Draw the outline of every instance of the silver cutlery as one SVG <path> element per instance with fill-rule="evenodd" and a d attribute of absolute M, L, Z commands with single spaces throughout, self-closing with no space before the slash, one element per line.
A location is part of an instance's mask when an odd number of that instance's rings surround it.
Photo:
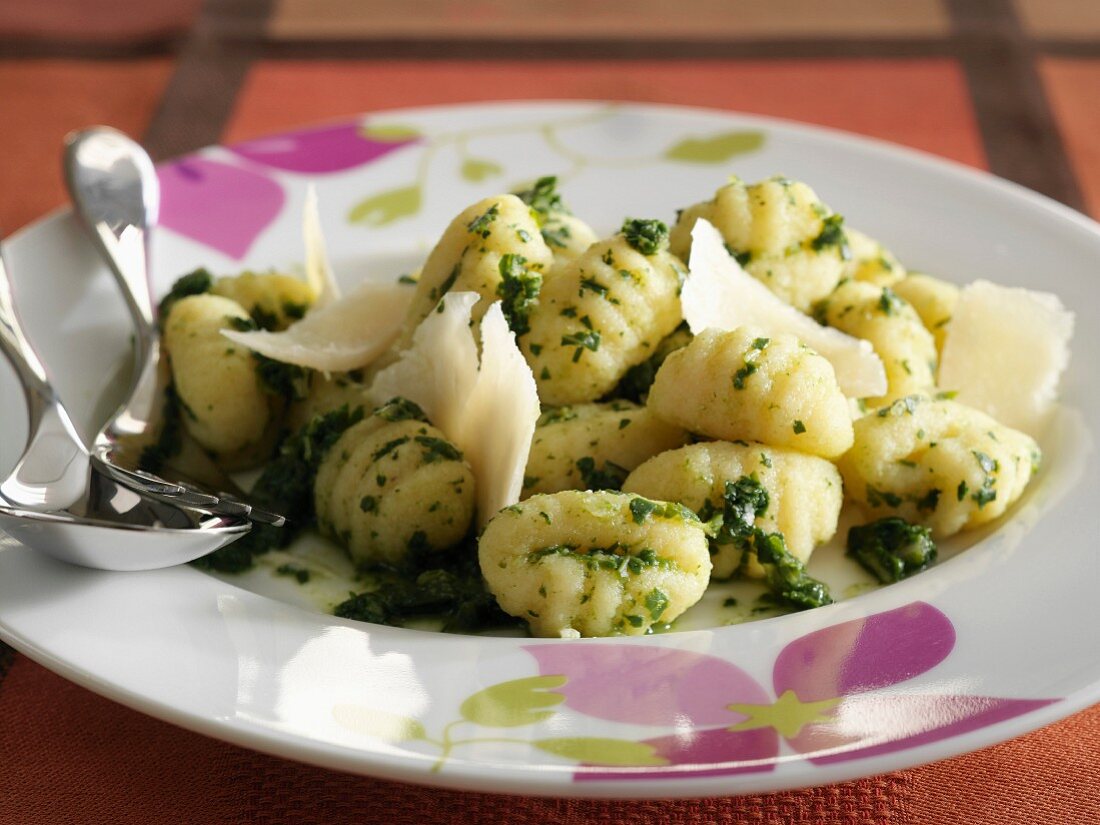
<path fill-rule="evenodd" d="M 244 493 L 198 448 L 188 449 L 187 470 L 170 462 L 158 469 L 156 477 L 141 468 L 141 454 L 156 432 L 155 423 L 163 407 L 168 372 L 164 369 L 156 323 L 156 310 L 149 281 L 150 237 L 159 215 L 159 185 L 153 163 L 142 147 L 121 132 L 105 127 L 93 127 L 67 136 L 63 163 L 66 182 L 79 219 L 112 272 L 124 296 L 134 324 L 135 368 L 129 397 L 95 437 L 91 459 L 124 484 L 215 513 L 241 517 L 278 526 L 286 522 L 284 517 L 249 504 Z"/>
<path fill-rule="evenodd" d="M 246 534 L 251 524 L 245 519 L 196 511 L 144 496 L 97 470 L 34 349 L 24 333 L 15 309 L 11 287 L 0 251 L 0 349 L 13 366 L 24 390 L 29 420 L 29 437 L 25 451 L 8 477 L 0 482 L 0 527 L 25 544 L 67 562 L 106 570 L 139 570 L 173 566 L 203 556 Z"/>

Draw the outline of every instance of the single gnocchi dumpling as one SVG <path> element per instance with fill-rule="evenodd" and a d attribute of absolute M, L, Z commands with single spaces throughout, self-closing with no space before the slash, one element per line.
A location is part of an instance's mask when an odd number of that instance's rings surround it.
<path fill-rule="evenodd" d="M 548 495 L 538 495 L 500 511 L 487 525 L 479 541 L 479 564 L 489 589 L 505 612 L 526 620 L 535 636 L 558 637 L 579 633 L 584 636 L 643 635 L 655 625 L 671 622 L 699 600 L 709 583 L 711 565 L 706 536 L 698 519 L 684 507 L 615 492 L 566 491 Z"/>
<path fill-rule="evenodd" d="M 235 301 L 218 295 L 198 294 L 175 301 L 163 323 L 163 341 L 170 361 L 173 384 L 182 408 L 184 426 L 198 444 L 213 454 L 220 464 L 231 469 L 243 468 L 262 459 L 270 444 L 273 416 L 270 401 L 256 370 L 256 362 L 250 351 L 227 340 L 220 332 L 239 323 L 251 324 L 248 313 Z"/>
<path fill-rule="evenodd" d="M 328 374 L 310 371 L 308 389 L 304 397 L 293 401 L 288 409 L 284 428 L 290 432 L 295 432 L 315 417 L 329 412 L 345 405 L 352 409 L 359 407 L 370 407 L 367 400 L 367 388 L 359 379 L 359 373 L 336 373 Z"/>
<path fill-rule="evenodd" d="M 768 491 L 769 503 L 763 514 L 757 514 L 754 525 L 764 531 L 783 533 L 789 552 L 805 563 L 816 546 L 831 539 L 835 533 L 843 498 L 841 477 L 833 463 L 818 457 L 755 443 L 703 442 L 664 452 L 644 462 L 631 473 L 623 485 L 624 491 L 655 499 L 679 502 L 698 514 L 704 522 L 723 511 L 726 485 L 746 476 L 754 477 Z M 729 578 L 740 567 L 743 551 L 739 545 L 711 541 L 713 579 Z M 750 553 L 744 573 L 754 579 L 763 576 L 765 571 Z"/>
<path fill-rule="evenodd" d="M 274 331 L 283 330 L 295 321 L 301 319 L 316 299 L 313 288 L 302 279 L 287 274 L 245 272 L 239 275 L 216 278 L 211 287 L 211 293 L 234 300 L 243 307 L 261 329 Z"/>
<path fill-rule="evenodd" d="M 842 278 L 868 282 L 878 286 L 891 286 L 906 276 L 906 270 L 894 255 L 879 242 L 850 227 L 845 227 L 845 233 L 847 237 L 851 255 L 842 272 Z"/>
<path fill-rule="evenodd" d="M 937 353 L 942 351 L 947 332 L 947 327 L 953 315 L 960 296 L 960 290 L 958 286 L 922 273 L 910 273 L 907 277 L 895 283 L 892 288 L 898 296 L 909 303 L 917 313 L 924 325 L 933 335 Z"/>
<path fill-rule="evenodd" d="M 541 227 L 542 236 L 553 253 L 554 267 L 561 267 L 570 263 L 578 257 L 600 238 L 591 227 L 577 216 L 561 211 L 553 211 L 548 214 Z"/>
<path fill-rule="evenodd" d="M 572 263 L 544 277 L 538 302 L 529 315 L 529 332 L 520 339 L 520 347 L 531 366 L 542 403 L 554 406 L 593 401 L 611 392 L 629 368 L 646 360 L 682 320 L 678 293 L 685 274 L 682 263 L 667 252 L 667 228 L 658 221 L 628 220 L 619 235 L 592 245 Z"/>
<path fill-rule="evenodd" d="M 584 490 L 618 489 L 629 472 L 650 457 L 686 443 L 689 435 L 680 428 L 660 420 L 644 407 L 624 400 L 550 408 L 538 419 L 528 458 L 522 496 L 572 489 Z"/>
<path fill-rule="evenodd" d="M 754 441 L 829 458 L 841 455 L 852 444 L 852 426 L 848 405 L 829 362 L 788 334 L 765 336 L 749 327 L 740 327 L 732 331 L 704 330 L 689 345 L 670 354 L 656 375 L 647 404 L 659 418 L 713 439 Z"/>
<path fill-rule="evenodd" d="M 865 282 L 849 280 L 840 284 L 834 292 L 817 307 L 817 318 L 829 326 L 870 342 L 883 362 L 887 378 L 887 395 L 867 400 L 867 405 L 875 407 L 906 395 L 931 391 L 935 384 L 937 353 L 933 336 L 925 327 L 920 317 L 911 305 L 896 294 L 891 287 L 881 287 Z"/>
<path fill-rule="evenodd" d="M 682 210 L 671 236 L 671 252 L 688 261 L 691 244 L 691 231 L 697 219 L 704 218 L 716 227 L 722 235 L 730 252 L 750 275 L 763 283 L 774 293 L 803 312 L 808 312 L 816 302 L 830 293 L 839 281 L 850 253 L 841 217 L 820 201 L 811 188 L 802 183 L 778 176 L 749 186 L 736 177 L 716 192 L 714 198 Z"/>
<path fill-rule="evenodd" d="M 453 219 L 431 252 L 421 270 L 397 348 L 403 348 L 408 345 L 417 326 L 437 305 L 443 296 L 452 291 L 474 291 L 483 299 L 473 307 L 473 317 L 477 322 L 498 297 L 502 281 L 501 264 L 503 256 L 512 255 L 512 262 L 538 274 L 548 271 L 554 258 L 542 237 L 537 220 L 530 207 L 517 196 L 506 194 L 484 199 L 470 206 Z"/>
<path fill-rule="evenodd" d="M 314 508 L 321 531 L 339 540 L 357 563 L 398 563 L 411 551 L 444 551 L 465 538 L 473 519 L 475 504 L 475 483 L 470 467 L 459 450 L 439 430 L 427 423 L 417 405 L 397 398 L 346 430 L 325 454 L 314 482 Z"/>
<path fill-rule="evenodd" d="M 553 176 L 543 176 L 528 189 L 513 193 L 529 206 L 539 226 L 543 238 L 553 255 L 553 267 L 559 268 L 573 261 L 599 238 L 588 224 L 576 217 L 565 204 L 557 190 L 557 178 Z"/>
<path fill-rule="evenodd" d="M 1041 461 L 1039 447 L 1031 437 L 1002 425 L 984 413 L 950 400 L 910 395 L 855 422 L 855 444 L 839 463 L 848 496 L 860 504 L 870 516 L 896 515 L 931 528 L 938 539 L 978 526 L 1001 516 L 1021 495 Z"/>

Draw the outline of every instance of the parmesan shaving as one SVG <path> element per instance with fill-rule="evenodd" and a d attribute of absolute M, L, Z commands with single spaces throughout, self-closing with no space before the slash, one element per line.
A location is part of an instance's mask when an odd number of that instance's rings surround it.
<path fill-rule="evenodd" d="M 885 371 L 881 360 L 868 342 L 821 325 L 772 293 L 767 287 L 745 272 L 727 250 L 720 232 L 705 219 L 698 219 L 693 228 L 688 277 L 681 295 L 683 313 L 692 333 L 697 335 L 708 327 L 727 331 L 749 323 L 766 334 L 790 333 L 832 363 L 840 389 L 849 397 L 872 397 L 884 395 L 888 391 Z"/>
<path fill-rule="evenodd" d="M 433 424 L 462 449 L 459 439 L 463 429 L 465 407 L 477 381 L 478 361 L 477 349 L 470 328 L 472 308 L 481 297 L 475 292 L 452 292 L 444 296 L 437 310 L 431 312 L 415 329 L 410 347 L 402 352 L 397 361 L 379 372 L 371 385 L 369 396 L 374 405 L 380 405 L 396 397 L 404 397 L 418 404 Z M 405 314 L 401 313 L 394 316 L 395 326 L 400 326 Z"/>
<path fill-rule="evenodd" d="M 476 292 L 447 293 L 438 310 L 428 315 L 415 331 L 411 346 L 391 365 L 378 373 L 369 391 L 371 402 L 378 405 L 398 396 L 412 400 L 422 408 L 430 420 L 464 453 L 473 471 L 477 486 L 479 523 L 483 525 L 500 510 L 519 501 L 525 467 L 540 408 L 535 379 L 508 326 L 499 301 L 493 303 L 481 321 L 481 366 L 471 326 L 471 312 L 479 297 Z"/>
<path fill-rule="evenodd" d="M 329 258 L 322 230 L 316 188 L 310 183 L 306 193 L 303 211 L 303 233 L 305 249 L 305 264 L 306 280 L 317 297 L 312 308 L 316 310 L 336 301 L 342 296 L 334 275 Z"/>
<path fill-rule="evenodd" d="M 957 400 L 987 413 L 1003 424 L 1034 436 L 1041 434 L 1054 403 L 1060 378 L 1069 361 L 1069 342 L 1073 332 L 1074 316 L 1054 294 L 998 285 L 982 280 L 963 288 L 947 329 L 941 360 L 939 383 L 945 390 L 957 390 Z"/>
<path fill-rule="evenodd" d="M 314 308 L 301 320 L 281 332 L 223 330 L 222 334 L 232 341 L 271 359 L 327 372 L 345 371 L 366 366 L 385 350 L 397 337 L 414 291 L 400 285 L 365 282 L 345 297 L 322 308 Z"/>
<path fill-rule="evenodd" d="M 471 464 L 477 484 L 479 524 L 483 525 L 500 510 L 519 501 L 525 469 L 540 407 L 534 375 L 518 347 L 502 311 L 502 304 L 498 301 L 493 303 L 481 321 L 482 358 L 477 381 L 463 411 L 464 422 L 461 437 L 457 442 Z"/>

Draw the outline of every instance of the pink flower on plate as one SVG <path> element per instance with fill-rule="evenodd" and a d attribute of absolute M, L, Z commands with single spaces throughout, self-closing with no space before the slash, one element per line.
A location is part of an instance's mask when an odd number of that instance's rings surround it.
<path fill-rule="evenodd" d="M 161 191 L 160 224 L 180 234 L 211 247 L 235 259 L 243 258 L 261 232 L 271 224 L 282 210 L 286 197 L 284 190 L 277 182 L 247 169 L 197 156 L 191 156 L 157 167 Z"/>
<path fill-rule="evenodd" d="M 418 140 L 420 135 L 411 129 L 372 127 L 353 122 L 324 126 L 236 143 L 227 149 L 255 163 L 280 170 L 304 174 L 318 174 L 336 172 L 367 164 L 389 153 Z"/>
<path fill-rule="evenodd" d="M 565 675 L 569 680 L 559 690 L 568 706 L 594 718 L 672 728 L 672 732 L 645 740 L 669 764 L 656 768 L 613 768 L 584 765 L 575 775 L 575 780 L 650 779 L 655 777 L 728 775 L 772 770 L 780 759 L 780 737 L 816 765 L 878 755 L 926 744 L 1003 721 L 1056 701 L 1051 699 L 1023 700 L 955 694 L 926 694 L 884 690 L 927 672 L 948 657 L 955 644 L 955 629 L 943 613 L 927 603 L 915 602 L 900 608 L 831 626 L 796 639 L 781 650 L 772 669 L 774 696 L 734 664 L 711 655 L 639 645 L 613 644 L 544 644 L 527 646 L 543 675 Z"/>

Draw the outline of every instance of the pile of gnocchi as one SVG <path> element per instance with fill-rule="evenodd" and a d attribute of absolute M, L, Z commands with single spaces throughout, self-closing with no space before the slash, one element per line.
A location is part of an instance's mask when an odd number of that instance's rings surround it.
<path fill-rule="evenodd" d="M 259 485 L 301 499 L 289 509 L 342 546 L 357 564 L 399 567 L 411 560 L 475 552 L 484 585 L 502 610 L 542 637 L 638 635 L 666 627 L 701 598 L 711 583 L 737 577 L 762 579 L 777 600 L 795 609 L 829 603 L 828 589 L 804 570 L 815 548 L 833 539 L 845 503 L 859 510 L 872 546 L 848 550 L 892 579 L 923 569 L 935 559 L 935 541 L 997 519 L 1017 502 L 1040 466 L 1036 433 L 1008 425 L 938 382 L 938 369 L 962 294 L 955 285 L 909 270 L 883 246 L 849 226 L 804 183 L 777 177 L 751 184 L 734 177 L 709 199 L 679 211 L 671 228 L 659 220 L 627 219 L 618 233 L 602 238 L 564 205 L 551 177 L 525 191 L 482 199 L 455 216 L 419 270 L 388 289 L 384 312 L 371 310 L 376 298 L 335 297 L 329 281 L 271 273 L 214 278 L 203 271 L 184 277 L 162 305 L 162 329 L 183 429 L 227 470 L 267 465 Z M 327 360 L 336 344 L 350 337 L 362 337 L 357 361 Z"/>

